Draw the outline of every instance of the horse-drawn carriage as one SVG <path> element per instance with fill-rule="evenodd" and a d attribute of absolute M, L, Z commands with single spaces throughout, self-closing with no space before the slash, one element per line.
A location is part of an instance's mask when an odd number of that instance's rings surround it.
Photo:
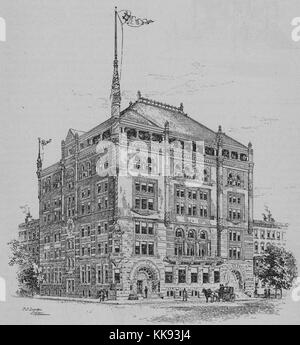
<path fill-rule="evenodd" d="M 220 295 L 220 300 L 225 301 L 231 301 L 231 302 L 235 301 L 235 297 L 234 288 L 232 287 L 225 287 L 224 286 L 223 291 Z"/>
<path fill-rule="evenodd" d="M 234 288 L 230 286 L 225 286 L 221 285 L 219 289 L 214 290 L 210 289 L 205 289 L 205 288 L 201 291 L 205 294 L 206 302 L 208 302 L 210 298 L 211 303 L 212 302 L 216 301 L 218 302 L 223 301 L 227 302 L 231 302 L 235 301 L 235 297 Z"/>

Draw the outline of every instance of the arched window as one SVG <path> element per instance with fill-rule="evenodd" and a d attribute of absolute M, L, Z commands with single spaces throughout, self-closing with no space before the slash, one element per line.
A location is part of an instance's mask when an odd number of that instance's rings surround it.
<path fill-rule="evenodd" d="M 261 250 L 261 252 L 264 252 L 265 248 L 265 246 L 264 242 L 261 242 L 260 246 Z"/>
<path fill-rule="evenodd" d="M 177 229 L 176 232 L 176 237 L 181 238 L 183 238 L 183 230 L 181 229 Z"/>
<path fill-rule="evenodd" d="M 258 253 L 258 242 L 255 242 L 254 245 L 254 249 L 255 253 Z"/>
<path fill-rule="evenodd" d="M 234 184 L 233 183 L 233 177 L 231 172 L 230 174 L 229 172 L 228 177 L 227 183 L 230 185 Z"/>
<path fill-rule="evenodd" d="M 206 232 L 205 231 L 201 231 L 200 234 L 200 239 L 205 240 L 207 239 Z"/>
<path fill-rule="evenodd" d="M 188 234 L 188 238 L 195 239 L 195 231 L 193 230 L 189 230 Z"/>
<path fill-rule="evenodd" d="M 241 180 L 239 175 L 237 175 L 236 178 L 236 184 L 237 186 L 241 186 Z"/>

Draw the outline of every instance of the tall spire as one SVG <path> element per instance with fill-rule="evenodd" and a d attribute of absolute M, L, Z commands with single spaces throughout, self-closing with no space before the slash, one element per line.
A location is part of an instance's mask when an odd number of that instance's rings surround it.
<path fill-rule="evenodd" d="M 118 14 L 117 11 L 117 7 L 115 7 L 115 26 L 114 31 L 115 29 L 114 36 L 114 52 L 113 73 L 112 83 L 111 94 L 111 117 L 119 117 L 120 113 L 121 97 L 120 85 L 118 69 L 118 64 L 117 43 L 117 19 Z"/>

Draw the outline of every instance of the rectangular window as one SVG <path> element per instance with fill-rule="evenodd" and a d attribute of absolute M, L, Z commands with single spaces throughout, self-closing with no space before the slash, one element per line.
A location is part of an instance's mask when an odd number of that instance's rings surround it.
<path fill-rule="evenodd" d="M 136 209 L 140 209 L 140 199 L 139 198 L 135 198 L 135 207 Z"/>
<path fill-rule="evenodd" d="M 147 199 L 146 198 L 142 198 L 142 209 L 147 209 Z"/>
<path fill-rule="evenodd" d="M 143 222 L 141 224 L 141 233 L 143 234 L 147 234 L 147 223 Z"/>
<path fill-rule="evenodd" d="M 207 272 L 203 272 L 203 284 L 208 283 L 209 283 L 209 273 Z"/>
<path fill-rule="evenodd" d="M 186 270 L 184 269 L 179 269 L 178 272 L 178 282 L 181 283 L 185 283 L 186 281 Z"/>
<path fill-rule="evenodd" d="M 137 182 L 135 184 L 135 190 L 138 192 L 140 192 L 140 184 L 141 183 Z"/>
<path fill-rule="evenodd" d="M 198 281 L 198 274 L 196 272 L 192 272 L 191 275 L 191 283 L 197 283 Z"/>
<path fill-rule="evenodd" d="M 135 222 L 135 233 L 138 234 L 140 233 L 140 222 Z"/>
<path fill-rule="evenodd" d="M 148 233 L 149 235 L 153 235 L 154 233 L 153 223 L 148 223 Z"/>
<path fill-rule="evenodd" d="M 173 275 L 172 271 L 168 272 L 165 272 L 165 283 L 173 283 Z"/>
<path fill-rule="evenodd" d="M 154 208 L 154 203 L 153 199 L 148 199 L 148 208 L 149 210 L 153 210 Z"/>
<path fill-rule="evenodd" d="M 115 270 L 114 275 L 114 282 L 117 284 L 121 283 L 120 282 L 120 271 L 119 270 Z"/>
<path fill-rule="evenodd" d="M 154 193 L 154 185 L 151 183 L 149 183 L 148 186 L 148 193 Z"/>
<path fill-rule="evenodd" d="M 153 256 L 154 254 L 154 243 L 153 242 L 149 242 L 148 245 L 148 255 L 149 255 Z"/>
<path fill-rule="evenodd" d="M 214 283 L 220 283 L 220 272 L 218 271 L 214 271 Z"/>
<path fill-rule="evenodd" d="M 146 183 L 142 183 L 141 186 L 141 191 L 143 192 L 147 192 L 147 184 Z"/>
<path fill-rule="evenodd" d="M 138 255 L 140 254 L 140 244 L 141 243 L 137 242 L 135 244 L 135 254 Z"/>
<path fill-rule="evenodd" d="M 146 242 L 142 242 L 141 245 L 141 254 L 143 255 L 147 255 L 147 243 Z"/>

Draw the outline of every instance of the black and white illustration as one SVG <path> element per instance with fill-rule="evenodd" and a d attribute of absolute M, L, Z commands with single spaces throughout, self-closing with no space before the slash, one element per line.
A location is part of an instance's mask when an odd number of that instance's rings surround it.
<path fill-rule="evenodd" d="M 11 324 L 300 324 L 300 279 L 298 275 L 300 244 L 298 208 L 300 200 L 299 166 L 300 6 L 298 1 L 268 0 L 108 1 L 80 0 L 16 1 L 0 2 L 1 157 L 2 175 L 0 278 L 0 324 Z"/>

